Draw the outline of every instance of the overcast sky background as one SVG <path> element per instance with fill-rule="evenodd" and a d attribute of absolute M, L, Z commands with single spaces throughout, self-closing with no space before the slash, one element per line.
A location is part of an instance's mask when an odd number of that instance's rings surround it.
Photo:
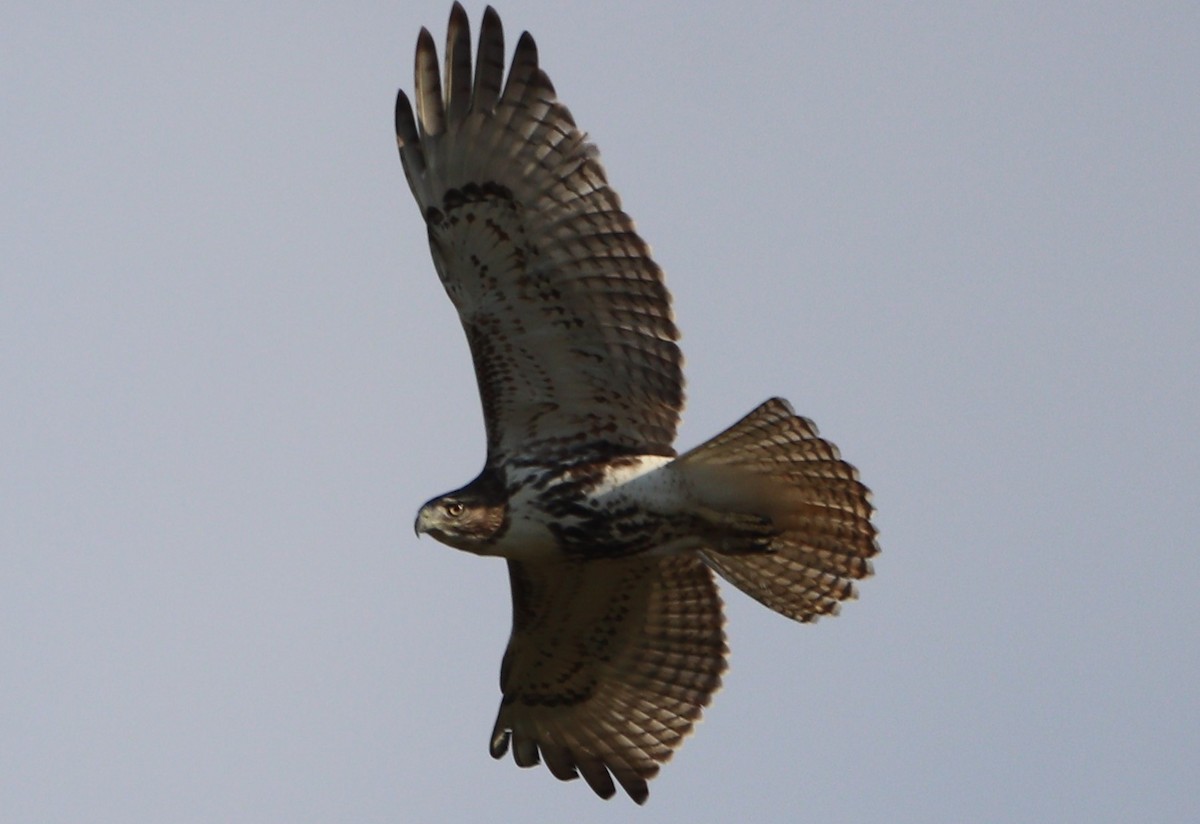
<path fill-rule="evenodd" d="M 690 404 L 679 444 L 691 447 L 776 393 L 816 420 L 874 490 L 883 552 L 859 602 L 814 627 L 790 623 L 726 586 L 733 668 L 702 725 L 653 784 L 646 809 L 487 756 L 510 603 L 504 565 L 413 538 L 412 519 L 422 501 L 473 478 L 483 459 L 484 435 L 466 343 L 434 272 L 390 132 L 395 88 L 412 89 L 412 50 L 422 24 L 443 41 L 449 1 L 345 4 L 6 3 L 0 18 L 0 818 L 7 822 L 795 821 L 1184 822 L 1197 820 L 1200 476 L 1200 7 L 1193 3 L 1061 4 L 694 3 L 686 14 L 636 3 L 503 2 L 509 45 L 528 27 L 561 96 L 599 145 L 611 180 L 668 274 L 687 353 Z"/>

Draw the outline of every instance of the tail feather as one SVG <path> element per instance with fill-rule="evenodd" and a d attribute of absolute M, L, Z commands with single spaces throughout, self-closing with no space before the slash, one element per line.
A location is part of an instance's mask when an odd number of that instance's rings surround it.
<path fill-rule="evenodd" d="M 837 612 L 841 601 L 856 597 L 854 581 L 872 575 L 871 558 L 879 552 L 869 490 L 859 481 L 856 469 L 841 459 L 837 446 L 820 438 L 812 421 L 796 415 L 787 401 L 775 398 L 764 403 L 732 427 L 680 457 L 674 464 L 703 504 L 719 511 L 768 517 L 777 531 L 766 552 L 747 554 L 705 550 L 702 555 L 707 564 L 734 585 L 773 610 L 801 622 Z"/>

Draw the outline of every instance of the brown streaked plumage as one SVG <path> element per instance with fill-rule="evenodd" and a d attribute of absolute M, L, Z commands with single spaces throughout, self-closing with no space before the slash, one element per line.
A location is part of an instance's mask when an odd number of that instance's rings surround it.
<path fill-rule="evenodd" d="M 538 762 L 538 752 L 556 777 L 565 780 L 581 775 L 598 794 L 608 798 L 615 790 L 608 773 L 640 804 L 648 795 L 647 783 L 691 729 L 720 683 L 726 656 L 721 601 L 711 575 L 699 557 L 648 558 L 640 555 L 632 559 L 603 559 L 547 564 L 509 561 L 513 600 L 513 633 L 501 667 L 502 702 L 491 741 L 491 754 L 500 758 L 510 746 L 517 764 L 528 767 Z"/>
<path fill-rule="evenodd" d="M 462 320 L 473 355 L 488 428 L 488 462 L 512 459 L 562 460 L 602 439 L 604 450 L 629 454 L 670 454 L 683 399 L 682 360 L 663 276 L 608 183 L 595 151 L 556 98 L 548 77 L 538 66 L 536 45 L 527 33 L 520 37 L 502 93 L 503 35 L 498 15 L 489 8 L 484 14 L 474 86 L 470 83 L 470 33 L 464 11 L 455 5 L 447 40 L 447 96 L 438 78 L 436 50 L 431 35 L 423 29 L 416 49 L 417 120 L 401 91 L 395 120 L 405 172 L 426 220 L 435 267 Z"/>
<path fill-rule="evenodd" d="M 673 441 L 684 399 L 678 336 L 661 272 L 608 183 L 597 153 L 558 100 L 528 33 L 521 35 L 506 78 L 500 19 L 489 6 L 484 15 L 473 68 L 468 17 L 456 2 L 450 16 L 443 81 L 432 36 L 422 29 L 416 53 L 416 113 L 403 91 L 396 101 L 396 133 L 405 174 L 425 220 L 435 267 L 460 316 L 475 364 L 487 431 L 486 468 L 471 484 L 425 503 L 415 529 L 458 549 L 507 559 L 513 598 L 513 626 L 501 673 L 502 702 L 489 748 L 497 759 L 510 751 L 520 767 L 543 762 L 563 781 L 581 776 L 601 797 L 612 797 L 618 783 L 639 804 L 648 798 L 647 782 L 681 744 L 720 685 L 726 654 L 723 613 L 712 570 L 775 611 L 802 622 L 836 612 L 840 602 L 855 596 L 853 581 L 871 575 L 870 558 L 878 552 L 868 491 L 835 448 L 781 398 L 767 401 L 728 430 L 676 459 Z"/>

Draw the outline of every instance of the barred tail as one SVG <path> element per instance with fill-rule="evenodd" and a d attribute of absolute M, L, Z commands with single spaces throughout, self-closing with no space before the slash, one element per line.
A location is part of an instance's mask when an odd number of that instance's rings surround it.
<path fill-rule="evenodd" d="M 811 621 L 824 614 L 837 614 L 840 601 L 856 597 L 854 581 L 872 574 L 870 558 L 878 553 L 869 490 L 859 481 L 856 469 L 841 459 L 836 446 L 818 436 L 814 423 L 796 415 L 787 401 L 774 397 L 719 435 L 681 456 L 673 465 L 685 478 L 703 505 L 723 514 L 764 516 L 771 520 L 772 534 L 766 552 L 725 552 L 711 547 L 701 553 L 707 564 L 735 586 L 775 611 L 799 621 Z"/>

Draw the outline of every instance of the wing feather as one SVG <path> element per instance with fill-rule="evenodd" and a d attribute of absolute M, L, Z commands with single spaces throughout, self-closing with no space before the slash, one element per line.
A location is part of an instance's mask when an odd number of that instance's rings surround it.
<path fill-rule="evenodd" d="M 505 78 L 503 29 L 490 7 L 484 14 L 472 76 L 467 16 L 458 3 L 451 12 L 443 88 L 433 36 L 422 29 L 415 62 L 416 118 L 404 93 L 397 97 L 396 134 L 406 177 L 426 220 L 435 266 L 464 326 L 474 359 L 488 434 L 488 460 L 491 465 L 519 456 L 528 461 L 569 463 L 623 454 L 674 454 L 672 445 L 683 400 L 682 362 L 670 302 L 661 271 L 608 182 L 595 149 L 580 132 L 539 64 L 536 44 L 528 33 L 521 35 Z"/>
<path fill-rule="evenodd" d="M 491 6 L 487 6 L 484 13 L 479 42 L 472 105 L 472 111 L 487 113 L 492 111 L 500 95 L 504 68 L 504 39 L 502 26 L 498 15 Z"/>
<path fill-rule="evenodd" d="M 458 122 L 464 119 L 470 107 L 472 84 L 471 47 L 469 21 L 465 11 L 461 5 L 455 4 L 452 8 L 447 35 L 445 74 L 445 87 L 447 95 L 446 117 L 449 122 Z"/>
<path fill-rule="evenodd" d="M 421 126 L 423 138 L 432 137 L 442 134 L 446 125 L 444 105 L 437 61 L 437 55 L 432 36 L 424 26 L 419 33 L 415 62 L 415 82 L 418 105 L 418 119 Z"/>
<path fill-rule="evenodd" d="M 566 781 L 581 774 L 596 793 L 607 798 L 615 792 L 614 778 L 638 804 L 648 797 L 647 783 L 681 744 L 720 685 L 726 654 L 722 606 L 712 575 L 699 558 L 675 556 L 657 559 L 640 557 L 586 562 L 508 562 L 513 593 L 513 629 L 501 669 L 502 701 L 491 743 L 491 753 L 499 759 L 510 747 L 519 766 L 530 766 L 542 758 L 555 776 Z"/>

